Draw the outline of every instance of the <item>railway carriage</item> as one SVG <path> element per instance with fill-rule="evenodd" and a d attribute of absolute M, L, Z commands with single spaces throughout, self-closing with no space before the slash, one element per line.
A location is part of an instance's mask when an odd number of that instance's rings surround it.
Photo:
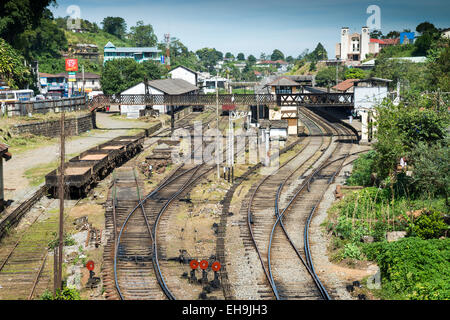
<path fill-rule="evenodd" d="M 103 179 L 114 169 L 133 157 L 143 149 L 143 142 L 147 133 L 141 133 L 134 136 L 121 136 L 92 148 L 69 160 L 66 166 L 64 174 L 64 182 L 68 198 L 79 198 L 85 196 L 97 182 Z M 46 175 L 45 181 L 50 195 L 56 197 L 58 193 L 59 171 L 61 170 L 57 169 Z"/>

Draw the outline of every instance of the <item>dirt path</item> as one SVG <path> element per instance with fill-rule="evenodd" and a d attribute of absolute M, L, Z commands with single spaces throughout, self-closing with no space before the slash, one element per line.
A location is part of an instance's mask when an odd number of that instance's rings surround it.
<path fill-rule="evenodd" d="M 5 198 L 9 200 L 14 200 L 16 203 L 25 198 L 39 188 L 30 186 L 28 180 L 25 176 L 25 172 L 30 169 L 40 165 L 55 161 L 59 158 L 59 143 L 50 145 L 30 150 L 13 157 L 10 161 L 4 163 Z M 110 114 L 101 113 L 97 113 L 97 126 L 102 130 L 96 130 L 95 132 L 84 137 L 72 137 L 66 140 L 66 154 L 80 153 L 94 146 L 102 143 L 121 135 L 125 135 L 129 129 L 137 128 L 148 127 L 148 123 L 130 120 L 121 120 L 118 118 L 112 118 Z"/>

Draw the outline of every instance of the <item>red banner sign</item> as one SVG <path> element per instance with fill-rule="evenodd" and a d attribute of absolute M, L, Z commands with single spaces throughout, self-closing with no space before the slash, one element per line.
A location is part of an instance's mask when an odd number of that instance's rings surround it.
<path fill-rule="evenodd" d="M 66 59 L 65 62 L 66 71 L 78 71 L 78 59 Z"/>
<path fill-rule="evenodd" d="M 231 104 L 226 104 L 222 105 L 222 110 L 225 111 L 235 110 L 236 106 L 237 105 Z"/>

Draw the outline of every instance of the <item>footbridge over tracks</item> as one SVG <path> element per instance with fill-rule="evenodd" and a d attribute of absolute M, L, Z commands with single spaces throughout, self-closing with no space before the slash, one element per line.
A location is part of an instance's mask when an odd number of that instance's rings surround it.
<path fill-rule="evenodd" d="M 283 94 L 221 94 L 217 96 L 213 94 L 197 94 L 175 95 L 153 95 L 147 94 L 119 95 L 96 95 L 89 103 L 89 108 L 91 111 L 113 105 L 144 105 L 151 106 L 156 105 L 179 106 L 212 106 L 229 104 L 242 105 L 248 105 L 285 106 L 326 107 L 353 107 L 354 100 L 353 93 L 339 93 L 317 92 L 312 93 Z"/>

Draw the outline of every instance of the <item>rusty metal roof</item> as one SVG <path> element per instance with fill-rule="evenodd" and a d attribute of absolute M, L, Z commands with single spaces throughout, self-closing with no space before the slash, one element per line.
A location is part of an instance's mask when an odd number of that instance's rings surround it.
<path fill-rule="evenodd" d="M 7 160 L 11 159 L 12 156 L 11 153 L 8 152 L 8 146 L 4 144 L 0 143 L 0 156 L 6 159 Z"/>

